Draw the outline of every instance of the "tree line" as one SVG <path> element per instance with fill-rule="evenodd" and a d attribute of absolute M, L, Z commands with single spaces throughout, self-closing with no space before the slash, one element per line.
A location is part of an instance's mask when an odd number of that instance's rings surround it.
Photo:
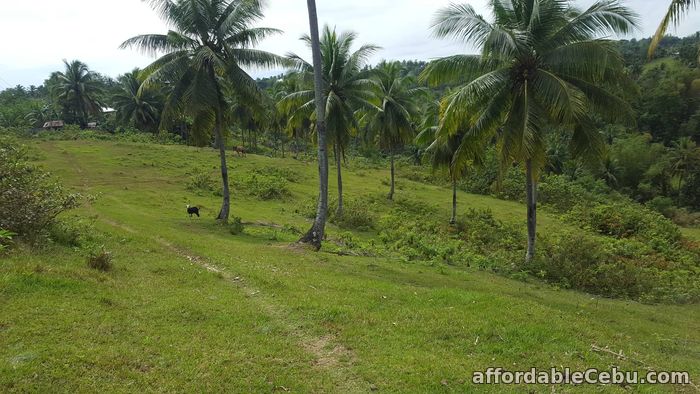
<path fill-rule="evenodd" d="M 110 80 L 77 61 L 65 62 L 65 71 L 53 73 L 42 87 L 8 89 L 0 94 L 0 103 L 23 102 L 24 116 L 8 115 L 4 105 L 0 124 L 38 126 L 57 117 L 85 128 L 91 119 L 152 133 L 177 130 L 191 145 L 213 145 L 219 150 L 223 196 L 218 220 L 227 221 L 230 210 L 229 176 L 226 161 L 226 141 L 233 129 L 256 140 L 259 133 L 273 140 L 291 140 L 295 146 L 313 140 L 318 148 L 320 181 L 318 215 L 304 240 L 320 248 L 328 202 L 329 150 L 334 158 L 338 194 L 337 215 L 343 215 L 343 163 L 351 146 L 370 145 L 387 156 L 390 170 L 389 199 L 394 198 L 395 158 L 413 146 L 436 171 L 444 170 L 453 185 L 453 222 L 456 217 L 458 184 L 467 177 L 497 167 L 499 174 L 520 167 L 525 180 L 528 232 L 527 261 L 535 254 L 538 179 L 545 173 L 567 174 L 573 178 L 588 175 L 604 180 L 608 186 L 642 202 L 673 197 L 675 205 L 696 206 L 700 187 L 698 141 L 700 137 L 700 73 L 697 66 L 698 35 L 682 39 L 614 41 L 604 37 L 629 34 L 638 26 L 639 17 L 616 0 L 603 0 L 582 11 L 566 1 L 524 0 L 491 3 L 492 19 L 481 16 L 469 4 L 453 4 L 436 12 L 431 31 L 437 37 L 479 46 L 478 55 L 457 54 L 429 62 L 384 62 L 372 67 L 368 59 L 382 48 L 369 44 L 358 44 L 358 34 L 325 26 L 319 30 L 313 14 L 316 6 L 309 0 L 310 35 L 302 37 L 313 53 L 311 64 L 300 54 L 275 55 L 255 48 L 261 40 L 279 33 L 275 28 L 253 27 L 264 15 L 260 0 L 208 0 L 195 3 L 161 0 L 152 2 L 153 8 L 172 29 L 164 34 L 146 34 L 127 39 L 122 46 L 159 56 L 151 65 Z M 244 69 L 251 67 L 288 67 L 284 75 L 255 81 Z M 110 105 L 117 111 L 114 119 L 104 118 L 103 109 Z M 647 62 L 655 46 L 657 60 Z"/>

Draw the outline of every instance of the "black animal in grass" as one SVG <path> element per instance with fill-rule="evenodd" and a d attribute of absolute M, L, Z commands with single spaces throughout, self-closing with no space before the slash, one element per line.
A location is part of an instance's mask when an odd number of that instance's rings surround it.
<path fill-rule="evenodd" d="M 199 207 L 187 205 L 187 213 L 189 214 L 190 218 L 194 215 L 195 215 L 200 218 Z"/>

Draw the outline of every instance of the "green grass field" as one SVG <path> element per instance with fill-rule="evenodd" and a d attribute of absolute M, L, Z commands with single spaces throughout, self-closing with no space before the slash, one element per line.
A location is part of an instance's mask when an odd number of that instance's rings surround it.
<path fill-rule="evenodd" d="M 193 168 L 205 168 L 215 176 L 218 157 L 212 149 L 107 142 L 67 141 L 59 142 L 32 142 L 40 163 L 74 189 L 98 196 L 73 213 L 94 221 L 96 236 L 113 255 L 115 269 L 105 274 L 86 267 L 85 252 L 55 245 L 39 251 L 22 248 L 0 262 L 0 392 L 23 392 L 173 392 L 619 392 L 696 392 L 692 386 L 561 386 L 472 386 L 471 373 L 493 366 L 514 370 L 559 367 L 578 369 L 620 367 L 626 370 L 688 370 L 695 384 L 700 383 L 700 306 L 654 306 L 555 289 L 542 284 L 516 281 L 477 270 L 367 257 L 341 256 L 324 251 L 315 253 L 292 246 L 295 235 L 278 230 L 278 225 L 306 229 L 308 221 L 296 212 L 315 195 L 316 165 L 291 159 L 274 159 L 252 155 L 230 158 L 232 179 L 252 169 L 272 165 L 293 169 L 304 177 L 299 183 L 291 183 L 292 196 L 284 201 L 260 201 L 233 190 L 233 214 L 247 223 L 245 234 L 235 236 L 214 222 L 220 199 L 213 195 L 198 196 L 184 188 Z M 344 173 L 347 196 L 386 192 L 388 171 L 351 167 Z M 517 203 L 460 193 L 460 209 L 490 207 L 499 219 L 524 222 L 524 207 Z M 398 194 L 433 203 L 449 218 L 450 190 L 400 179 Z M 566 225 L 543 211 L 540 231 L 554 231 Z M 190 220 L 184 212 L 187 203 L 203 206 L 203 218 Z M 626 355 L 622 358 L 593 350 L 593 345 Z M 329 226 L 330 237 L 340 230 Z M 697 229 L 686 233 L 700 238 Z"/>

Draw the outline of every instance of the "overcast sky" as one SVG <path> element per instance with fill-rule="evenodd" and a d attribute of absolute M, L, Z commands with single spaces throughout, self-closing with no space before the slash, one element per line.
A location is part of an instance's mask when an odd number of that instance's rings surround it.
<path fill-rule="evenodd" d="M 94 70 L 112 76 L 149 64 L 152 59 L 133 50 L 118 50 L 120 43 L 131 36 L 147 33 L 163 33 L 168 30 L 147 4 L 139 0 L 0 0 L 0 90 L 15 85 L 40 85 L 51 71 L 62 69 L 62 59 L 80 59 Z M 327 23 L 341 30 L 353 30 L 359 33 L 359 42 L 376 44 L 383 48 L 372 60 L 373 64 L 382 59 L 426 60 L 459 52 L 473 52 L 473 49 L 452 42 L 437 40 L 431 37 L 429 29 L 434 12 L 439 8 L 449 4 L 449 0 L 317 0 L 320 25 Z M 259 25 L 281 29 L 285 33 L 263 42 L 260 48 L 282 55 L 292 51 L 309 59 L 308 51 L 298 38 L 309 30 L 305 0 L 268 0 L 265 19 Z M 638 38 L 651 36 L 671 0 L 625 0 L 642 18 L 641 31 L 633 35 Z M 694 10 L 674 33 L 682 36 L 694 33 L 700 23 L 700 10 Z M 486 0 L 465 0 L 487 16 Z M 256 77 L 274 74 L 282 70 L 249 70 Z M 590 6 L 594 0 L 576 0 L 580 7 Z"/>

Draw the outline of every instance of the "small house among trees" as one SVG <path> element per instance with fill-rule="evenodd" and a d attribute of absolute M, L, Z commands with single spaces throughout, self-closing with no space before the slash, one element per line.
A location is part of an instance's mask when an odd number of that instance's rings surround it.
<path fill-rule="evenodd" d="M 52 121 L 44 122 L 43 129 L 50 130 L 58 130 L 63 128 L 64 126 L 64 121 L 62 120 L 56 120 Z"/>

